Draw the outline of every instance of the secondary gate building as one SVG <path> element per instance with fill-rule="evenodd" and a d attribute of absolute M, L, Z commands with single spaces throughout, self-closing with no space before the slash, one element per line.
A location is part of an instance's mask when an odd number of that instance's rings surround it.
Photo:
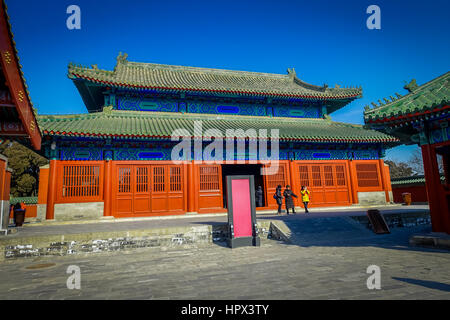
<path fill-rule="evenodd" d="M 119 54 L 114 70 L 101 70 L 97 66 L 87 67 L 69 64 L 68 75 L 78 90 L 89 113 L 74 115 L 39 115 L 39 124 L 43 137 L 43 148 L 50 161 L 49 167 L 41 169 L 39 197 L 39 213 L 49 219 L 79 218 L 99 216 L 131 217 L 178 214 L 224 212 L 226 205 L 226 175 L 254 174 L 256 186 L 261 186 L 264 192 L 264 204 L 259 210 L 276 208 L 274 193 L 277 185 L 290 185 L 297 194 L 303 184 L 311 190 L 311 207 L 326 206 L 344 206 L 361 203 L 384 203 L 392 201 L 389 172 L 382 159 L 385 148 L 395 145 L 398 139 L 381 132 L 365 129 L 361 126 L 331 121 L 329 115 L 362 95 L 362 88 L 345 88 L 311 85 L 300 80 L 292 68 L 285 75 L 130 62 L 125 54 Z M 278 151 L 279 168 L 272 174 L 266 174 L 274 165 Z M 277 129 L 279 136 L 278 150 L 273 140 L 272 129 Z M 227 143 L 233 144 L 232 161 L 227 156 Z M 179 149 L 181 140 L 191 145 L 191 149 Z M 179 134 L 180 140 L 171 139 Z M 198 153 L 194 146 L 201 146 Z"/>

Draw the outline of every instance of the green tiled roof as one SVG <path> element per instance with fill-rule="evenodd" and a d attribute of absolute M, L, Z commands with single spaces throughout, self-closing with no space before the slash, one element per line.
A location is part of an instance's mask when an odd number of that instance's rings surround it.
<path fill-rule="evenodd" d="M 382 120 L 388 118 L 409 115 L 416 113 L 420 113 L 433 110 L 437 108 L 442 107 L 449 103 L 450 99 L 450 71 L 420 86 L 415 85 L 415 79 L 407 86 L 404 87 L 412 91 L 404 96 L 397 94 L 397 98 L 391 97 L 391 101 L 384 99 L 385 103 L 383 103 L 379 100 L 380 105 L 373 104 L 376 108 L 371 109 L 367 105 L 365 109 L 364 118 L 366 123 L 378 120 Z"/>
<path fill-rule="evenodd" d="M 68 76 L 72 79 L 82 79 L 108 86 L 124 87 L 138 89 L 158 89 L 168 91 L 174 91 L 187 92 L 192 91 L 250 96 L 255 95 L 273 97 L 296 97 L 308 99 L 354 99 L 361 96 L 362 88 L 330 88 L 326 85 L 322 86 L 311 85 L 298 79 L 294 69 L 288 69 L 288 74 L 274 74 L 193 67 L 166 65 L 160 64 L 131 62 L 126 59 L 126 54 L 117 57 L 117 64 L 113 71 L 99 69 L 95 64 L 92 68 L 78 66 L 73 64 L 69 64 Z"/>
<path fill-rule="evenodd" d="M 212 128 L 218 128 L 224 135 L 226 129 L 255 129 L 258 133 L 258 129 L 267 129 L 270 136 L 270 129 L 279 129 L 280 139 L 285 140 L 326 142 L 397 142 L 396 138 L 377 131 L 364 129 L 362 126 L 335 122 L 325 119 L 271 118 L 267 117 L 220 115 L 170 113 L 135 111 L 122 111 L 105 108 L 103 112 L 75 115 L 55 115 L 39 116 L 39 125 L 43 133 L 47 135 L 82 136 L 104 136 L 169 138 L 175 129 L 187 129 L 193 135 L 195 120 L 201 120 L 203 131 Z"/>
<path fill-rule="evenodd" d="M 421 184 L 425 184 L 425 178 L 423 175 L 419 175 L 417 176 L 412 176 L 408 177 L 396 178 L 391 179 L 391 185 L 395 186 L 400 185 L 406 185 Z M 446 179 L 444 178 L 446 177 L 442 176 L 440 177 L 441 181 L 444 181 Z"/>
<path fill-rule="evenodd" d="M 23 202 L 26 204 L 37 204 L 38 198 L 39 197 L 11 197 L 10 200 L 10 204 L 14 204 Z"/>

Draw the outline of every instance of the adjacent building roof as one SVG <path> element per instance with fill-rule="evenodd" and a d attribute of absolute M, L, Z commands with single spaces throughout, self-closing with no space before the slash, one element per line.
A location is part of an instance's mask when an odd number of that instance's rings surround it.
<path fill-rule="evenodd" d="M 32 204 L 37 204 L 38 201 L 38 197 L 11 197 L 10 200 L 10 205 L 14 205 L 14 204 L 23 202 L 24 203 L 27 205 Z"/>
<path fill-rule="evenodd" d="M 372 109 L 366 106 L 364 114 L 365 123 L 387 122 L 400 120 L 403 118 L 408 118 L 422 116 L 426 116 L 433 112 L 446 113 L 449 111 L 450 91 L 450 71 L 420 86 L 413 80 L 404 88 L 411 92 L 403 96 L 397 94 L 395 98 L 391 96 L 391 101 L 385 98 L 383 104 L 379 99 L 379 105 L 371 103 L 376 107 Z"/>
<path fill-rule="evenodd" d="M 78 136 L 101 137 L 111 136 L 129 138 L 170 138 L 175 129 L 187 129 L 194 138 L 194 121 L 202 121 L 203 135 L 206 129 L 217 128 L 225 135 L 227 129 L 256 129 L 267 129 L 270 138 L 270 129 L 279 129 L 279 135 L 281 140 L 320 142 L 339 142 L 396 143 L 398 139 L 380 132 L 365 129 L 361 126 L 357 125 L 335 122 L 325 119 L 308 119 L 276 118 L 249 116 L 191 114 L 135 111 L 122 111 L 105 108 L 102 112 L 74 115 L 53 115 L 39 116 L 39 124 L 43 134 L 57 136 Z"/>
<path fill-rule="evenodd" d="M 69 64 L 68 77 L 76 81 L 81 80 L 112 87 L 119 87 L 138 90 L 148 89 L 169 92 L 181 92 L 186 93 L 193 92 L 209 94 L 229 94 L 246 97 L 255 96 L 278 98 L 297 98 L 319 100 L 345 100 L 344 106 L 350 101 L 361 96 L 362 88 L 330 88 L 326 85 L 322 86 L 311 85 L 297 78 L 296 74 L 294 69 L 288 69 L 288 74 L 276 74 L 204 68 L 133 62 L 127 61 L 127 55 L 120 54 L 117 59 L 117 64 L 113 71 L 99 69 L 95 64 L 90 68 Z M 93 106 L 88 105 L 96 102 L 90 100 L 86 93 L 85 101 L 89 110 L 96 110 Z M 83 96 L 85 89 L 77 85 L 77 86 Z"/>
<path fill-rule="evenodd" d="M 416 185 L 420 185 L 425 184 L 425 176 L 423 175 L 417 175 L 419 176 L 415 176 L 396 178 L 392 178 L 391 181 L 391 185 L 394 186 Z M 445 180 L 445 176 L 441 176 L 440 178 L 442 182 L 443 181 Z"/>
<path fill-rule="evenodd" d="M 0 136 L 6 139 L 13 138 L 26 144 L 30 144 L 36 150 L 40 150 L 41 146 L 41 137 L 40 132 L 37 127 L 36 114 L 32 104 L 24 76 L 22 71 L 17 50 L 15 44 L 5 1 L 1 0 L 0 3 Z"/>

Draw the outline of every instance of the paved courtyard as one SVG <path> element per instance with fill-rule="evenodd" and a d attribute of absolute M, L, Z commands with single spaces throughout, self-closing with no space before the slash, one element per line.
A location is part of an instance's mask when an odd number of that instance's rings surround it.
<path fill-rule="evenodd" d="M 449 251 L 408 247 L 408 239 L 411 234 L 430 231 L 428 225 L 411 228 L 394 228 L 389 235 L 375 235 L 370 232 L 357 232 L 357 237 L 340 233 L 321 231 L 308 241 L 308 237 L 298 237 L 302 243 L 287 244 L 273 240 L 264 240 L 261 247 L 246 247 L 232 250 L 220 244 L 212 244 L 171 248 L 152 248 L 127 251 L 58 257 L 44 257 L 13 260 L 0 263 L 0 299 L 450 299 L 450 255 Z M 366 272 L 369 265 L 378 265 L 381 270 L 381 290 L 368 290 L 366 283 L 369 276 Z M 68 289 L 66 283 L 69 276 L 66 271 L 70 265 L 79 266 L 81 273 L 81 289 Z"/>

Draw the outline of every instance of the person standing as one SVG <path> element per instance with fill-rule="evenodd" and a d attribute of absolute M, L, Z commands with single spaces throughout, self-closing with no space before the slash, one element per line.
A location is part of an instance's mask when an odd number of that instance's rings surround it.
<path fill-rule="evenodd" d="M 261 186 L 258 186 L 257 190 L 255 195 L 256 207 L 263 207 L 263 191 Z"/>
<path fill-rule="evenodd" d="M 277 187 L 274 195 L 274 199 L 276 200 L 278 207 L 277 215 L 281 215 L 282 200 L 283 198 L 281 191 L 282 188 L 281 185 L 278 185 Z"/>
<path fill-rule="evenodd" d="M 289 215 L 289 209 L 292 209 L 292 213 L 296 215 L 295 208 L 293 197 L 298 198 L 298 196 L 294 194 L 289 185 L 287 185 L 285 191 L 284 189 L 283 195 L 285 199 L 285 202 L 287 215 Z"/>
<path fill-rule="evenodd" d="M 302 201 L 304 205 L 305 209 L 305 213 L 307 213 L 309 212 L 308 209 L 310 191 L 308 190 L 306 186 L 303 186 L 302 185 L 300 194 L 301 192 Z"/>

